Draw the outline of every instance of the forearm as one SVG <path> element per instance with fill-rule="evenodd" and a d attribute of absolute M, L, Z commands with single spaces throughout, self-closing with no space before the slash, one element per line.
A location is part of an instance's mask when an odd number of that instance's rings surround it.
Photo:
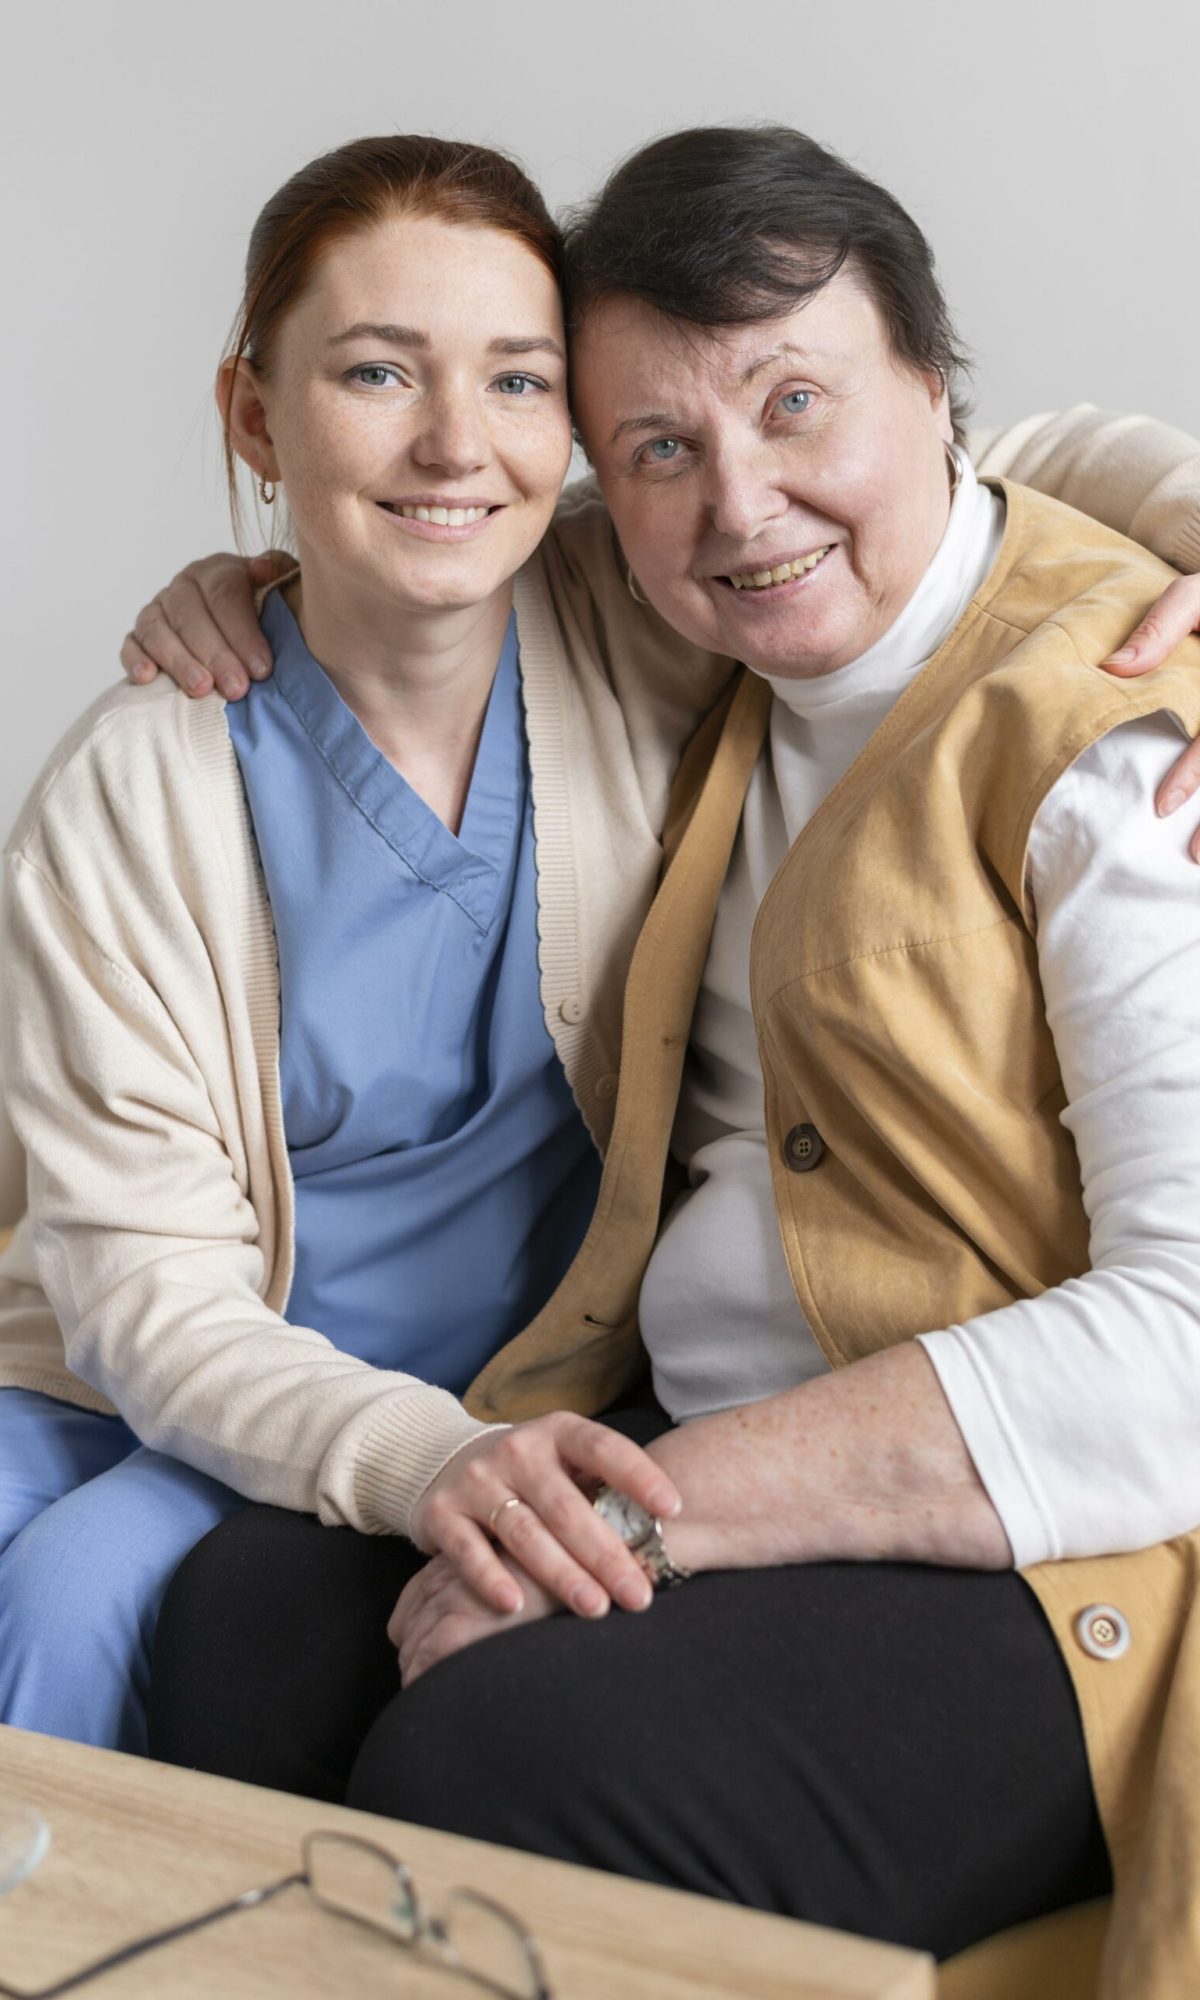
<path fill-rule="evenodd" d="M 85 1198 L 73 1204 L 72 1215 L 43 1200 L 36 1170 L 31 1189 L 43 1286 L 60 1322 L 68 1367 L 111 1401 L 144 1444 L 191 1464 L 251 1500 L 317 1514 L 325 1522 L 369 1532 L 407 1533 L 412 1506 L 457 1448 L 482 1429 L 453 1396 L 394 1370 L 380 1370 L 335 1347 L 315 1329 L 293 1325 L 258 1298 L 248 1282 L 254 1249 L 225 1242 L 165 1242 L 147 1230 L 92 1223 Z"/>
<path fill-rule="evenodd" d="M 39 1279 L 59 1322 L 68 1367 L 115 1405 L 141 1441 L 197 1467 L 250 1498 L 311 1512 L 371 1532 L 405 1532 L 411 1507 L 456 1446 L 480 1428 L 451 1395 L 338 1350 L 316 1329 L 294 1326 L 266 1302 L 260 1219 L 232 1162 L 207 1081 L 164 1000 L 135 967 L 102 950 L 37 867 L 10 859 L 6 920 L 5 1062 L 10 1110 L 28 1162 L 28 1197 Z"/>
<path fill-rule="evenodd" d="M 680 1489 L 685 1506 L 665 1533 L 672 1559 L 696 1571 L 834 1560 L 867 1561 L 901 1560 L 1001 1569 L 1011 1563 L 1009 1545 L 926 1354 L 912 1341 L 777 1396 L 689 1422 L 648 1447 Z"/>
<path fill-rule="evenodd" d="M 1192 436 L 1148 417 L 1119 415 L 1084 404 L 998 429 L 974 431 L 968 441 L 979 473 L 1012 478 L 1061 500 L 1148 547 L 1185 572 L 1200 569 L 1200 446 Z"/>

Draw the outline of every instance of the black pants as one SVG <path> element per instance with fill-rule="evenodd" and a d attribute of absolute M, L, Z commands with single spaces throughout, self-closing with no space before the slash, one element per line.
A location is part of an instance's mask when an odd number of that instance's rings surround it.
<path fill-rule="evenodd" d="M 949 1955 L 1003 1926 L 1105 1892 L 1111 1882 L 1070 1679 L 1036 1600 L 1017 1576 L 906 1565 L 833 1564 L 705 1575 L 657 1598 L 648 1612 L 589 1623 L 565 1615 L 479 1643 L 433 1669 L 403 1694 L 383 1628 L 400 1588 L 422 1559 L 404 1543 L 322 1528 L 308 1517 L 252 1507 L 212 1532 L 183 1565 L 163 1607 L 151 1694 L 152 1755 L 738 1902 Z"/>

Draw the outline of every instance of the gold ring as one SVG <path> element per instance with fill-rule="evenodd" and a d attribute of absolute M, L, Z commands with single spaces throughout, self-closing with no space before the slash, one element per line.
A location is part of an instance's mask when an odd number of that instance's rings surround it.
<path fill-rule="evenodd" d="M 522 1504 L 518 1496 L 510 1495 L 496 1504 L 491 1511 L 488 1518 L 489 1531 L 495 1534 L 499 1517 L 505 1510 Z"/>

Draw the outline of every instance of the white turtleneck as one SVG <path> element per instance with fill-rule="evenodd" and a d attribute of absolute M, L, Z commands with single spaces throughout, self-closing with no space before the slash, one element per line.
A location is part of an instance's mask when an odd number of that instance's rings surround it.
<path fill-rule="evenodd" d="M 1043 801 L 1030 841 L 1030 868 L 1041 980 L 1069 1102 L 1063 1117 L 1077 1145 L 1091 1230 L 1092 1270 L 1038 1298 L 921 1337 L 1019 1564 L 1142 1546 L 1200 1521 L 1200 1465 L 1189 1416 L 1200 1397 L 1200 1042 L 1194 1017 L 1200 982 L 1200 882 L 1186 852 L 1197 807 L 1160 821 L 1152 797 L 1182 741 L 1177 723 L 1165 714 L 1120 726 L 1080 758 Z M 660 1402 L 677 1421 L 785 1391 L 827 1368 L 794 1295 L 778 1230 L 764 1126 L 763 1087 L 749 993 L 750 932 L 760 901 L 793 842 L 912 679 L 952 630 L 993 563 L 1003 532 L 1003 504 L 966 468 L 942 541 L 914 596 L 889 631 L 860 659 L 817 680 L 776 680 L 768 737 L 749 788 L 699 995 L 672 1144 L 690 1183 L 670 1214 L 643 1281 L 639 1315 Z"/>

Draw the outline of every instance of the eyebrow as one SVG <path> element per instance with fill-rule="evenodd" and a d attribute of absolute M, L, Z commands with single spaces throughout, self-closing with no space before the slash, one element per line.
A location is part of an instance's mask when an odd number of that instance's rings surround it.
<path fill-rule="evenodd" d="M 392 346 L 427 350 L 432 344 L 429 334 L 413 327 L 387 323 L 358 322 L 330 338 L 328 345 L 338 345 L 364 338 L 373 338 Z"/>
<path fill-rule="evenodd" d="M 643 429 L 652 429 L 670 431 L 677 427 L 669 416 L 663 413 L 649 413 L 649 414 L 626 418 L 616 426 L 610 437 L 610 444 L 615 444 L 624 436 Z"/>
<path fill-rule="evenodd" d="M 565 354 L 562 346 L 547 335 L 497 337 L 488 343 L 488 352 L 505 355 L 517 355 L 539 352 L 547 352 L 565 361 Z"/>
<path fill-rule="evenodd" d="M 374 339 L 394 347 L 428 351 L 434 346 L 430 334 L 418 328 L 390 323 L 358 322 L 329 338 L 328 346 L 340 345 L 362 339 Z M 496 336 L 487 345 L 487 353 L 508 356 L 545 352 L 565 361 L 565 355 L 561 345 L 547 335 L 515 336 Z"/>
<path fill-rule="evenodd" d="M 810 352 L 792 343 L 782 343 L 779 347 L 764 355 L 748 365 L 739 378 L 739 387 L 747 387 L 760 372 L 781 360 L 795 358 L 803 360 L 809 358 Z"/>

